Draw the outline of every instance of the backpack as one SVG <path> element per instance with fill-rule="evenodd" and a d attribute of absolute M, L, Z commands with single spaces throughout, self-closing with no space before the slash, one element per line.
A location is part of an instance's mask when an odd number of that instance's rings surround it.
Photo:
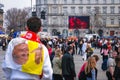
<path fill-rule="evenodd" d="M 81 80 L 86 80 L 86 76 L 85 71 L 82 71 L 79 76 L 78 79 Z"/>
<path fill-rule="evenodd" d="M 103 71 L 107 70 L 107 59 L 105 59 L 102 64 L 101 67 L 101 68 Z"/>

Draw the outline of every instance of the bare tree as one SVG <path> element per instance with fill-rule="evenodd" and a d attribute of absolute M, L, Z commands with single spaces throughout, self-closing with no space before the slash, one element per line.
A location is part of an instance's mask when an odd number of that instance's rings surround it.
<path fill-rule="evenodd" d="M 26 9 L 21 9 L 14 8 L 10 9 L 6 12 L 5 17 L 5 22 L 6 20 L 5 25 L 6 25 L 8 30 L 10 31 L 14 29 L 14 31 L 19 30 L 24 30 L 25 28 L 26 21 L 29 15 L 29 11 Z"/>

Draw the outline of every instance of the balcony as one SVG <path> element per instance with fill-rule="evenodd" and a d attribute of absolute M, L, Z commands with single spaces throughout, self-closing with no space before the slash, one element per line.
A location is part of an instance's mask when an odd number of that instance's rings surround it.
<path fill-rule="evenodd" d="M 63 27 L 67 25 L 62 24 L 47 24 L 47 26 L 52 27 Z"/>
<path fill-rule="evenodd" d="M 46 15 L 51 16 L 64 16 L 64 14 L 62 13 L 49 13 Z"/>

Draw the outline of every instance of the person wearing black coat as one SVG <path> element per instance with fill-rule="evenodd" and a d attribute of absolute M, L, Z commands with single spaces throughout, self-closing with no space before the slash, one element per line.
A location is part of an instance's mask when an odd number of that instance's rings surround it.
<path fill-rule="evenodd" d="M 120 55 L 118 55 L 115 59 L 116 64 L 113 76 L 114 78 L 114 80 L 120 80 Z"/>
<path fill-rule="evenodd" d="M 74 80 L 75 76 L 76 78 L 75 67 L 74 60 L 72 54 L 73 50 L 72 46 L 68 46 L 67 51 L 68 52 L 64 54 L 62 58 L 62 74 L 65 80 Z"/>

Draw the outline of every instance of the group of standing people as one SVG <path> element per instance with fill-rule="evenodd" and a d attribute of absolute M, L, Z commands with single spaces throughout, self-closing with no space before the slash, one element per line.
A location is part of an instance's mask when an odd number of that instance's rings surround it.
<path fill-rule="evenodd" d="M 94 55 L 90 57 L 89 57 L 87 61 L 84 63 L 80 69 L 80 71 L 78 75 L 78 79 L 81 80 L 97 80 L 97 75 L 98 71 L 96 67 L 96 64 L 99 59 L 98 55 Z"/>
<path fill-rule="evenodd" d="M 4 60 L 2 64 L 2 68 L 5 74 L 6 79 L 9 80 L 52 80 L 52 76 L 53 72 L 51 65 L 47 48 L 40 42 L 40 38 L 37 35 L 37 34 L 41 29 L 41 20 L 39 18 L 35 17 L 32 17 L 27 20 L 27 28 L 26 26 L 27 33 L 24 35 L 20 37 L 15 38 L 10 41 L 7 48 Z"/>
<path fill-rule="evenodd" d="M 81 38 L 79 42 L 78 40 L 78 47 L 79 49 L 78 54 L 82 56 L 83 60 L 87 60 L 93 53 L 94 51 L 92 45 L 91 46 L 92 42 L 90 41 L 88 41 Z"/>
<path fill-rule="evenodd" d="M 80 53 L 83 57 L 83 61 L 84 59 L 86 61 L 81 68 L 81 69 L 78 76 L 79 80 L 84 80 L 83 79 L 80 78 L 84 76 L 85 80 L 97 80 L 97 75 L 98 71 L 96 67 L 96 64 L 99 59 L 100 58 L 96 55 L 93 55 L 92 57 L 93 52 L 92 45 L 91 47 L 91 42 L 87 42 L 82 40 L 78 42 L 79 51 L 77 51 L 75 44 L 77 42 L 70 42 L 62 44 L 60 43 L 62 46 L 60 46 L 56 45 L 54 49 L 54 55 L 53 53 L 52 46 L 51 42 L 45 43 L 47 42 L 41 42 L 40 37 L 39 38 L 37 34 L 41 29 L 41 21 L 39 18 L 35 17 L 32 17 L 27 20 L 27 26 L 26 28 L 27 32 L 25 35 L 12 39 L 9 43 L 6 52 L 4 60 L 2 64 L 2 67 L 5 74 L 7 80 L 75 80 L 76 75 L 75 68 L 74 59 L 73 55 L 78 52 L 79 55 Z M 107 55 L 108 61 L 108 67 L 107 74 L 111 74 L 112 80 L 119 80 L 120 78 L 116 75 L 119 75 L 120 67 L 120 57 L 118 56 L 116 58 L 114 53 L 111 58 L 110 60 Z M 103 52 L 109 52 L 109 50 L 105 51 L 103 48 L 101 52 L 104 53 L 103 59 L 106 59 L 106 54 Z M 118 51 L 118 55 L 120 55 L 120 51 Z M 115 59 L 115 64 L 114 62 L 113 58 Z M 114 68 L 112 69 L 110 68 L 114 66 Z M 118 50 L 120 50 L 119 46 L 118 49 Z"/>
<path fill-rule="evenodd" d="M 67 48 L 66 52 L 64 54 L 63 51 L 59 48 L 61 47 L 56 47 L 54 51 L 54 55 L 55 54 L 51 62 L 52 63 L 53 73 L 53 80 L 75 80 L 76 74 L 75 69 L 74 58 L 72 54 L 73 54 L 73 47 L 69 45 Z"/>
<path fill-rule="evenodd" d="M 109 80 L 120 80 L 120 55 L 118 55 L 116 51 L 112 51 L 111 54 L 112 55 L 108 58 L 107 62 L 107 66 L 106 75 L 108 79 Z M 120 50 L 120 47 L 119 48 Z"/>
<path fill-rule="evenodd" d="M 39 18 L 35 17 L 32 17 L 27 20 L 27 26 L 26 28 L 27 32 L 26 34 L 16 38 L 13 38 L 9 43 L 6 51 L 4 60 L 2 64 L 2 68 L 5 74 L 6 79 L 9 80 L 54 80 L 64 80 L 62 79 L 69 80 L 75 80 L 74 78 L 76 77 L 75 68 L 75 66 L 73 56 L 73 46 L 69 45 L 68 47 L 67 45 L 67 50 L 63 56 L 62 52 L 63 53 L 60 48 L 56 48 L 54 58 L 52 59 L 52 63 L 51 65 L 50 57 L 51 53 L 51 49 L 49 45 L 47 46 L 43 44 L 37 34 L 41 29 L 41 21 Z"/>
<path fill-rule="evenodd" d="M 120 80 L 120 66 L 118 66 L 120 63 L 120 40 L 117 38 L 112 39 L 114 40 L 110 39 L 112 40 L 108 39 L 109 40 L 105 39 L 101 39 L 100 43 L 101 45 L 100 53 L 101 53 L 103 60 L 103 66 L 102 64 L 103 68 L 102 68 L 105 72 L 106 70 L 106 75 L 108 79 L 109 80 Z"/>

